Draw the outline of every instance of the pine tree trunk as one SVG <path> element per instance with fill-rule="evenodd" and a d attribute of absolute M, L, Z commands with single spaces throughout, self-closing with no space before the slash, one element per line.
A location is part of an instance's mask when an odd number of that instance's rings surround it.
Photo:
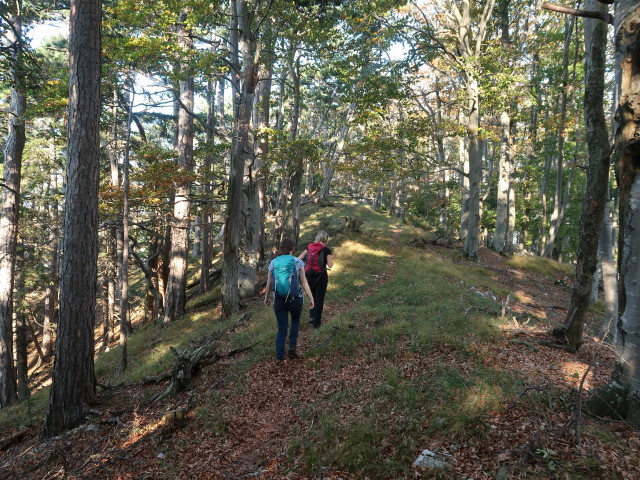
<path fill-rule="evenodd" d="M 27 398 L 29 394 L 28 383 L 28 347 L 26 317 L 24 306 L 25 283 L 24 270 L 24 258 L 25 252 L 23 251 L 18 254 L 15 284 L 15 346 L 16 358 L 17 388 L 18 398 L 22 399 Z"/>
<path fill-rule="evenodd" d="M 58 213 L 58 203 L 55 199 L 55 195 L 52 195 L 53 199 L 47 207 L 48 211 L 48 222 L 50 223 L 49 240 L 49 246 L 51 250 L 49 252 L 48 278 L 45 290 L 44 313 L 42 345 L 42 350 L 45 362 L 50 359 L 53 349 L 53 338 L 54 330 L 53 326 L 56 322 L 56 309 L 58 297 L 58 260 L 59 256 L 58 239 L 58 226 L 59 222 Z M 54 171 L 50 176 L 49 190 L 53 193 L 58 193 L 58 172 Z"/>
<path fill-rule="evenodd" d="M 13 354 L 13 295 L 20 201 L 20 187 L 22 156 L 26 140 L 25 122 L 24 117 L 26 110 L 26 98 L 22 85 L 21 73 L 22 51 L 22 27 L 20 18 L 9 15 L 10 25 L 7 38 L 15 51 L 15 63 L 11 68 L 10 104 L 8 114 L 8 133 L 4 153 L 4 173 L 2 191 L 2 211 L 0 215 L 0 409 L 15 402 L 17 385 Z"/>
<path fill-rule="evenodd" d="M 68 155 L 62 268 L 61 272 L 60 311 L 55 361 L 45 430 L 48 437 L 81 423 L 88 405 L 95 399 L 94 346 L 94 329 L 96 313 L 98 222 L 98 195 L 100 148 L 101 4 L 100 0 L 71 0 L 69 49 L 70 61 L 68 131 Z"/>

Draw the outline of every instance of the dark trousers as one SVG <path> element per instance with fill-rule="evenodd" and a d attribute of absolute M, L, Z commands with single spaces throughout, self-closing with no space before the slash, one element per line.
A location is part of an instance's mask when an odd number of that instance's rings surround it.
<path fill-rule="evenodd" d="M 276 294 L 273 306 L 277 322 L 278 328 L 276 338 L 276 355 L 277 359 L 281 360 L 285 358 L 285 346 L 288 329 L 289 331 L 289 349 L 296 349 L 303 303 L 303 297 L 290 297 L 287 302 Z M 291 325 L 289 330 L 289 313 L 291 316 Z"/>
<path fill-rule="evenodd" d="M 319 274 L 312 274 L 306 273 L 307 281 L 310 287 L 314 301 L 314 308 L 309 311 L 310 322 L 315 327 L 320 327 L 322 320 L 322 315 L 325 296 L 328 284 L 328 275 L 326 271 L 324 271 Z"/>

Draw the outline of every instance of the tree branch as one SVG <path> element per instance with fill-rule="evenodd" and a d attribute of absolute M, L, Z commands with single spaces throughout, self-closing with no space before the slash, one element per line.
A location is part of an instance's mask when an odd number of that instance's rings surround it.
<path fill-rule="evenodd" d="M 548 2 L 542 3 L 542 8 L 548 10 L 563 13 L 580 17 L 590 18 L 600 20 L 610 25 L 614 25 L 614 19 L 612 15 L 606 12 L 580 10 Z M 613 3 L 612 0 L 598 0 L 602 3 L 609 4 Z"/>

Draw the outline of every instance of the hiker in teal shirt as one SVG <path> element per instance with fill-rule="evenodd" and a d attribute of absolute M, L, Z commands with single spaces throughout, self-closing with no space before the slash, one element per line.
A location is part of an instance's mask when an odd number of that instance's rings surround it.
<path fill-rule="evenodd" d="M 278 326 L 276 338 L 276 359 L 280 361 L 285 359 L 285 346 L 288 329 L 289 331 L 289 346 L 287 352 L 287 357 L 293 359 L 301 358 L 297 351 L 297 342 L 303 303 L 303 289 L 309 298 L 309 308 L 314 308 L 314 299 L 304 273 L 304 262 L 298 258 L 292 255 L 294 248 L 294 241 L 285 237 L 280 244 L 279 255 L 270 262 L 268 269 L 268 277 L 264 301 L 265 305 L 269 305 L 271 291 L 274 291 L 274 311 Z M 289 329 L 289 313 L 291 317 L 291 325 Z"/>
<path fill-rule="evenodd" d="M 328 275 L 327 270 L 333 267 L 332 253 L 331 249 L 326 246 L 329 236 L 327 232 L 320 230 L 315 237 L 315 242 L 310 244 L 299 257 L 303 261 L 306 257 L 305 274 L 313 296 L 315 306 L 310 310 L 309 323 L 315 328 L 320 328 L 322 321 L 322 315 L 325 295 L 328 285 Z"/>

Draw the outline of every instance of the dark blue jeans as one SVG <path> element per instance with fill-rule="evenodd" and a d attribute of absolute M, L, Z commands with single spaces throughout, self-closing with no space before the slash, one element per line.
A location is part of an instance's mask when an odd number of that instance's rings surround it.
<path fill-rule="evenodd" d="M 273 306 L 278 326 L 276 338 L 276 358 L 280 360 L 285 359 L 285 346 L 288 329 L 289 331 L 289 348 L 296 349 L 303 303 L 303 297 L 299 297 L 289 298 L 288 301 L 276 295 Z M 289 314 L 291 314 L 291 324 L 290 331 L 289 329 Z"/>

